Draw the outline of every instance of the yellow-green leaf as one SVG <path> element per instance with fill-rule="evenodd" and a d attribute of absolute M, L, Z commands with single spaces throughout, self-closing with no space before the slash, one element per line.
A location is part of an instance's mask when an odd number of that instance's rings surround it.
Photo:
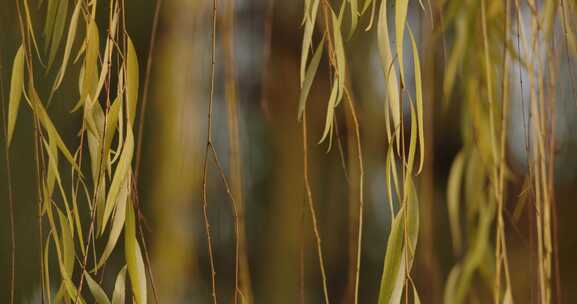
<path fill-rule="evenodd" d="M 339 18 L 335 14 L 331 9 L 332 17 L 333 32 L 334 42 L 334 49 L 336 57 L 337 97 L 336 96 L 335 107 L 339 104 L 342 99 L 345 84 L 346 60 L 345 52 L 342 37 Z"/>
<path fill-rule="evenodd" d="M 333 124 L 334 113 L 334 109 L 336 102 L 338 86 L 337 82 L 333 82 L 332 90 L 331 91 L 327 108 L 327 112 L 326 116 L 325 127 L 321 138 L 318 143 L 322 143 L 327 137 L 332 130 Z"/>
<path fill-rule="evenodd" d="M 350 29 L 348 37 L 351 38 L 354 33 L 357 27 L 358 23 L 359 12 L 358 11 L 358 0 L 349 0 L 350 6 L 351 22 Z"/>
<path fill-rule="evenodd" d="M 461 188 L 465 158 L 464 152 L 460 151 L 457 155 L 451 168 L 448 180 L 447 199 L 447 205 L 449 216 L 449 220 L 453 242 L 453 247 L 455 254 L 459 254 L 462 244 L 461 238 L 460 218 L 459 216 L 460 212 L 459 205 L 460 207 Z"/>
<path fill-rule="evenodd" d="M 397 58 L 398 58 L 400 74 L 403 85 L 405 83 L 404 70 L 403 52 L 404 32 L 407 17 L 408 7 L 409 0 L 396 0 L 395 7 L 395 25 Z"/>
<path fill-rule="evenodd" d="M 49 49 L 49 53 L 47 69 L 48 71 L 50 69 L 56 57 L 56 54 L 58 50 L 63 37 L 66 23 L 66 19 L 68 12 L 68 0 L 59 0 L 57 4 L 54 4 L 55 10 L 54 17 L 49 16 L 46 18 L 53 18 L 53 21 L 47 20 L 47 24 L 45 30 L 45 34 L 48 41 L 47 48 Z M 49 1 L 54 2 L 55 0 Z"/>
<path fill-rule="evenodd" d="M 414 284 L 413 285 L 413 294 L 414 304 L 421 304 L 420 298 L 417 290 Z"/>
<path fill-rule="evenodd" d="M 104 250 L 101 256 L 95 269 L 96 270 L 103 266 L 113 251 L 122 231 L 123 226 L 124 227 L 126 212 L 126 206 L 128 202 L 128 196 L 130 192 L 130 175 L 128 175 L 118 195 L 116 205 L 116 209 L 113 217 L 111 230 Z"/>
<path fill-rule="evenodd" d="M 124 304 L 125 302 L 125 290 L 126 282 L 125 284 L 126 278 L 126 266 L 124 266 L 121 270 L 117 276 L 113 293 L 112 302 L 112 304 Z"/>
<path fill-rule="evenodd" d="M 16 53 L 13 63 L 10 87 L 9 108 L 8 114 L 7 143 L 8 147 L 10 145 L 14 130 L 19 108 L 23 90 L 24 76 L 24 48 L 22 44 Z"/>
<path fill-rule="evenodd" d="M 100 285 L 91 277 L 89 273 L 85 271 L 84 274 L 86 281 L 91 292 L 97 304 L 110 304 L 110 302 L 106 294 Z"/>
<path fill-rule="evenodd" d="M 127 135 L 123 149 L 110 186 L 106 201 L 102 224 L 100 232 L 102 235 L 112 211 L 116 205 L 116 204 L 121 187 L 125 181 L 131 170 L 131 163 L 133 158 L 134 146 L 134 136 L 131 128 L 127 128 Z"/>
<path fill-rule="evenodd" d="M 48 0 L 47 6 L 46 9 L 46 15 L 44 28 L 43 33 L 46 38 L 48 43 L 51 41 L 49 39 L 52 35 L 52 33 L 54 25 L 55 18 L 57 10 L 57 6 L 61 2 L 57 0 Z"/>
<path fill-rule="evenodd" d="M 416 152 L 417 130 L 417 117 L 416 113 L 415 108 L 412 103 L 409 103 L 410 107 L 410 111 L 411 127 L 410 135 L 409 148 L 407 164 L 407 171 L 406 175 L 409 176 L 413 173 L 414 161 Z"/>
<path fill-rule="evenodd" d="M 56 79 L 52 88 L 53 92 L 57 90 L 61 83 L 65 75 L 71 51 L 76 35 L 77 28 L 80 12 L 82 1 L 78 1 L 72 15 L 69 27 L 69 31 L 68 33 L 64 51 L 62 64 Z"/>
<path fill-rule="evenodd" d="M 125 229 L 125 256 L 127 264 L 127 268 L 136 304 L 147 304 L 147 297 L 146 276 L 141 251 L 136 236 L 136 222 L 134 210 L 132 205 L 128 205 L 127 209 Z"/>
<path fill-rule="evenodd" d="M 423 167 L 425 155 L 424 121 L 423 118 L 423 95 L 422 88 L 421 69 L 420 64 L 419 53 L 413 33 L 409 26 L 409 31 L 413 53 L 414 70 L 415 84 L 416 106 L 417 117 L 418 125 L 419 147 L 420 153 L 419 167 L 417 173 L 421 172 Z"/>
<path fill-rule="evenodd" d="M 127 36 L 127 61 L 126 65 L 127 69 L 126 84 L 126 91 L 127 113 L 128 121 L 130 122 L 129 127 L 133 125 L 135 117 L 137 101 L 139 89 L 139 69 L 137 55 L 133 44 L 131 39 Z"/>
<path fill-rule="evenodd" d="M 306 71 L 306 75 L 301 91 L 299 101 L 299 106 L 298 119 L 301 120 L 303 112 L 304 112 L 311 87 L 317 71 L 322 55 L 324 47 L 324 37 L 319 44 L 316 50 Z"/>
<path fill-rule="evenodd" d="M 400 303 L 406 279 L 406 271 L 411 269 L 418 237 L 419 221 L 419 207 L 414 186 L 410 177 L 406 180 L 409 185 L 407 189 L 405 204 L 399 211 L 394 220 L 387 245 L 379 294 L 378 304 L 396 304 Z M 405 239 L 410 242 L 404 244 Z"/>
<path fill-rule="evenodd" d="M 41 124 L 45 129 L 49 139 L 53 139 L 58 147 L 60 151 L 66 158 L 70 165 L 72 165 L 76 172 L 82 177 L 83 175 L 74 158 L 64 143 L 59 134 L 56 128 L 52 122 L 42 103 L 39 96 L 35 89 L 31 85 L 30 90 L 31 90 L 30 99 L 26 96 L 39 119 Z"/>
<path fill-rule="evenodd" d="M 469 32 L 467 28 L 467 22 L 463 17 L 459 16 L 456 20 L 456 35 L 455 44 L 450 53 L 447 65 L 445 69 L 445 75 L 443 83 L 443 87 L 444 101 L 443 107 L 446 109 L 448 105 L 448 101 L 450 100 L 451 93 L 453 88 L 459 65 L 465 52 L 468 42 L 468 38 Z"/>
<path fill-rule="evenodd" d="M 393 63 L 394 61 L 391 53 L 387 19 L 387 0 L 383 0 L 380 7 L 379 14 L 377 33 L 379 52 L 381 59 L 381 63 L 385 77 L 387 92 L 387 98 L 393 120 L 393 129 L 397 129 L 400 125 L 401 111 L 400 106 L 399 91 L 396 72 Z M 396 132 L 397 143 L 400 139 L 400 133 Z"/>
<path fill-rule="evenodd" d="M 98 96 L 102 90 L 105 84 L 110 67 L 112 59 L 112 53 L 114 48 L 115 40 L 116 30 L 118 23 L 118 10 L 115 11 L 110 27 L 109 33 L 102 60 L 102 65 L 100 74 L 98 78 L 98 83 L 93 97 L 90 103 L 95 103 Z M 118 85 L 118 91 L 123 92 L 124 88 L 122 79 L 125 77 L 123 76 L 119 76 Z M 120 75 L 124 73 L 125 68 L 123 64 Z"/>
<path fill-rule="evenodd" d="M 301 56 L 300 69 L 300 75 L 301 87 L 302 89 L 305 79 L 305 73 L 309 54 L 312 41 L 312 37 L 316 21 L 319 4 L 319 0 L 314 0 L 311 7 L 310 5 L 305 7 L 305 16 L 304 21 L 305 27 L 303 37 Z M 306 10 L 310 7 L 310 18 L 307 18 L 309 11 Z"/>
<path fill-rule="evenodd" d="M 453 268 L 450 272 L 446 282 L 444 291 L 443 302 L 445 304 L 450 304 L 454 303 L 454 299 L 456 292 L 456 288 L 460 274 L 460 265 L 458 264 L 453 267 Z"/>

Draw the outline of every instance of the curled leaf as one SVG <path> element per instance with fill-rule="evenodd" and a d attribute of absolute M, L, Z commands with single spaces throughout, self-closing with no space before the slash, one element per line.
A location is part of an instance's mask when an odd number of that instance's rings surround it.
<path fill-rule="evenodd" d="M 419 167 L 417 173 L 421 172 L 423 167 L 425 155 L 424 121 L 423 116 L 423 95 L 422 88 L 421 69 L 420 64 L 419 53 L 413 33 L 409 26 L 409 31 L 413 53 L 413 54 L 415 85 L 416 105 L 417 119 L 418 131 L 420 156 L 419 157 Z"/>

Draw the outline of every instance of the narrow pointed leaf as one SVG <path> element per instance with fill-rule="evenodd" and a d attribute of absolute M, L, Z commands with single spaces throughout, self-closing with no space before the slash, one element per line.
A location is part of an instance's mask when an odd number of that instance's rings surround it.
<path fill-rule="evenodd" d="M 124 266 L 121 270 L 117 276 L 113 293 L 112 302 L 112 304 L 123 304 L 125 303 L 126 278 L 126 266 Z"/>
<path fill-rule="evenodd" d="M 300 122 L 303 114 L 313 81 L 315 77 L 318 67 L 322 57 L 324 46 L 324 38 L 319 44 L 316 50 L 306 71 L 306 75 L 300 95 L 299 102 L 299 107 L 298 118 Z"/>
<path fill-rule="evenodd" d="M 16 122 L 21 99 L 22 95 L 24 79 L 24 48 L 22 44 L 16 53 L 12 67 L 12 72 L 10 85 L 9 108 L 8 114 L 7 141 L 7 145 L 10 146 L 11 141 L 13 134 Z"/>
<path fill-rule="evenodd" d="M 86 280 L 88 286 L 97 304 L 110 304 L 110 302 L 106 294 L 100 285 L 93 279 L 89 273 L 85 271 L 84 273 Z"/>
<path fill-rule="evenodd" d="M 127 268 L 136 304 L 147 304 L 147 299 L 146 278 L 141 251 L 136 236 L 136 223 L 135 214 L 132 205 L 127 206 L 127 211 L 125 229 L 125 256 L 127 264 Z"/>

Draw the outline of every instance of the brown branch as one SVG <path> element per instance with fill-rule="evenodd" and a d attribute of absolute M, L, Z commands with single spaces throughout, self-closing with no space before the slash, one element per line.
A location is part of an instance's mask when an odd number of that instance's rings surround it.
<path fill-rule="evenodd" d="M 359 214 L 358 229 L 357 244 L 356 267 L 355 290 L 354 303 L 358 303 L 358 293 L 360 277 L 360 271 L 362 248 L 363 213 L 364 209 L 364 176 L 363 159 L 361 143 L 360 126 L 355 108 L 348 87 L 345 87 L 345 92 L 346 98 L 353 120 L 356 138 L 356 145 L 358 157 L 359 175 Z"/>
<path fill-rule="evenodd" d="M 204 221 L 208 245 L 209 261 L 211 272 L 211 282 L 213 303 L 217 304 L 216 283 L 216 273 L 214 263 L 214 257 L 212 245 L 212 239 L 210 229 L 210 224 L 208 218 L 207 188 L 208 160 L 208 156 L 209 150 L 212 144 L 212 116 L 214 96 L 215 72 L 216 26 L 216 11 L 217 13 L 216 4 L 216 0 L 213 0 L 213 6 L 211 44 L 212 44 L 211 51 L 211 72 L 210 97 L 208 106 L 207 139 L 203 164 L 203 189 L 202 202 Z"/>
<path fill-rule="evenodd" d="M 304 164 L 304 179 L 308 205 L 309 211 L 311 215 L 313 225 L 313 229 L 315 237 L 320 269 L 322 278 L 323 292 L 325 303 L 330 303 L 328 295 L 327 280 L 322 251 L 322 247 L 320 234 L 317 221 L 316 213 L 313 200 L 311 187 L 309 177 L 308 161 L 309 157 L 308 150 L 307 119 L 306 112 L 306 107 L 303 112 L 302 121 L 303 146 Z"/>

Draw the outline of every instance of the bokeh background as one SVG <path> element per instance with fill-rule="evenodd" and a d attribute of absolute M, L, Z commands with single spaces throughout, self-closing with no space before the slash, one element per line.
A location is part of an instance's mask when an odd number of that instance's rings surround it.
<path fill-rule="evenodd" d="M 238 127 L 241 182 L 234 191 L 240 194 L 244 209 L 246 256 L 241 257 L 246 263 L 255 303 L 321 303 L 322 289 L 310 215 L 305 204 L 301 124 L 297 121 L 303 4 L 299 0 L 235 0 L 233 9 L 227 12 L 224 2 L 219 0 L 217 28 L 216 78 L 213 128 L 216 149 L 227 173 L 233 175 L 227 100 L 233 93 L 238 103 Z M 211 63 L 211 1 L 185 0 L 163 0 L 152 68 L 148 110 L 145 117 L 142 168 L 139 183 L 139 195 L 145 218 L 144 228 L 160 303 L 207 303 L 210 299 L 210 271 L 202 211 L 202 169 L 205 146 Z M 417 181 L 421 210 L 421 231 L 413 276 L 424 303 L 440 303 L 448 272 L 458 259 L 452 254 L 446 207 L 446 182 L 450 166 L 461 145 L 460 96 L 454 96 L 449 108 L 442 109 L 442 86 L 448 48 L 454 38 L 454 31 L 438 32 L 441 1 L 431 1 L 433 12 L 423 11 L 415 0 L 410 2 L 409 21 L 419 44 L 424 79 L 426 150 L 425 169 Z M 322 62 L 312 91 L 308 111 L 311 142 L 310 166 L 313 190 L 326 265 L 330 298 L 337 303 L 350 303 L 353 291 L 351 265 L 355 255 L 358 196 L 358 168 L 351 117 L 343 112 L 338 115 L 338 141 L 328 153 L 325 145 L 315 145 L 323 129 L 330 78 L 328 64 Z M 351 85 L 360 121 L 365 174 L 365 217 L 360 286 L 360 303 L 376 303 L 391 218 L 385 196 L 385 154 L 384 103 L 385 89 L 374 30 L 367 32 L 360 30 L 346 43 Z M 576 215 L 577 179 L 576 103 L 572 95 L 569 74 L 574 65 L 562 64 L 558 77 L 556 190 L 561 288 L 563 303 L 577 303 L 577 266 L 574 259 L 577 253 Z M 32 118 L 30 110 L 22 108 L 11 149 L 11 159 L 15 200 L 16 254 L 16 303 L 39 303 L 40 275 Z M 209 165 L 209 219 L 212 228 L 218 296 L 222 302 L 231 302 L 234 283 L 234 230 L 231 204 L 215 165 Z M 529 263 L 529 233 L 523 220 L 517 221 L 511 216 L 517 200 L 513 197 L 505 209 L 515 298 L 520 303 L 530 303 L 533 283 L 527 274 Z M 526 173 L 523 129 L 524 105 L 522 88 L 512 85 L 508 159 L 516 177 L 511 188 L 519 190 L 521 177 Z M 155 1 L 127 0 L 127 27 L 139 56 L 142 77 L 148 54 Z M 0 6 L 0 58 L 3 92 L 9 87 L 11 61 L 20 42 L 14 1 L 2 0 Z M 0 163 L 0 303 L 8 299 L 10 238 L 5 164 Z M 70 147 L 77 147 L 81 115 L 68 113 L 76 100 L 65 93 L 58 93 L 48 111 Z M 78 66 L 73 66 L 66 79 L 78 79 Z M 33 20 L 43 20 L 43 9 L 33 9 Z M 105 273 L 105 287 L 113 284 L 113 273 Z M 225 86 L 230 75 L 237 82 L 232 89 Z M 61 92 L 75 90 L 65 81 Z M 41 90 L 47 90 L 51 82 L 37 84 Z M 226 45 L 227 35 L 232 35 L 233 45 Z M 109 261 L 114 266 L 122 261 L 118 257 Z M 368 14 L 361 19 L 363 27 L 368 23 Z M 560 60 L 569 60 L 560 48 Z M 527 75 L 518 74 L 515 83 Z"/>

